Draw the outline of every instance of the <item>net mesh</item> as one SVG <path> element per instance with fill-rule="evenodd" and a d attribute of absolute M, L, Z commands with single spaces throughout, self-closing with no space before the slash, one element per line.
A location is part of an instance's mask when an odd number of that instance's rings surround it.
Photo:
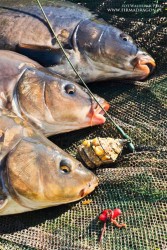
<path fill-rule="evenodd" d="M 167 132 L 166 127 L 167 119 L 167 73 L 166 69 L 167 53 L 166 40 L 167 42 L 167 21 L 165 8 L 158 13 L 154 7 L 152 12 L 124 12 L 119 9 L 116 13 L 113 9 L 120 8 L 121 4 L 134 4 L 134 1 L 99 1 L 88 1 L 84 4 L 113 25 L 123 30 L 134 38 L 138 45 L 145 47 L 148 52 L 153 56 L 157 64 L 157 67 L 153 75 L 145 82 L 136 82 L 133 84 L 129 82 L 119 82 L 113 81 L 102 83 L 96 83 L 90 84 L 91 90 L 103 97 L 110 102 L 111 107 L 109 112 L 115 120 L 127 133 L 134 141 L 136 148 L 136 153 L 130 153 L 125 150 L 116 163 L 107 168 L 99 169 L 95 171 L 100 181 L 99 185 L 94 192 L 84 199 L 92 199 L 91 203 L 87 205 L 83 205 L 81 201 L 74 203 L 18 215 L 1 217 L 0 221 L 0 249 L 26 249 L 39 249 L 44 250 L 67 249 L 71 250 L 75 249 L 90 250 L 96 249 L 133 250 L 167 250 L 166 207 L 167 174 L 166 170 L 167 162 Z M 114 127 L 109 121 L 103 126 L 90 128 L 62 135 L 52 137 L 51 139 L 62 148 L 74 156 L 76 156 L 76 149 L 83 139 L 99 136 L 104 137 L 108 136 L 118 138 L 120 136 Z M 118 220 L 127 223 L 127 228 L 120 230 L 109 224 L 101 246 L 98 241 L 101 231 L 102 225 L 98 220 L 98 216 L 102 209 L 119 207 L 123 211 L 123 215 Z M 135 1 L 135 4 L 158 4 L 162 6 L 160 1 Z"/>

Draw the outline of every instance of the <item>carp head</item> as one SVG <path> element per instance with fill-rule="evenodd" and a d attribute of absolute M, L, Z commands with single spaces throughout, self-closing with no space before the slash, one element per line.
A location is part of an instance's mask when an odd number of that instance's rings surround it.
<path fill-rule="evenodd" d="M 63 78 L 58 75 L 52 74 L 45 71 L 34 69 L 28 69 L 22 76 L 19 81 L 15 90 L 14 98 L 15 102 L 15 113 L 19 111 L 22 116 L 26 118 L 32 123 L 42 130 L 43 133 L 48 136 L 54 134 L 75 130 L 86 127 L 94 125 L 102 124 L 105 122 L 104 113 L 100 107 L 96 104 L 85 90 L 84 88 L 75 83 L 69 81 Z M 101 105 L 105 110 L 109 110 L 109 105 L 103 98 L 97 97 Z"/>
<path fill-rule="evenodd" d="M 120 30 L 116 28 L 106 24 L 100 24 L 89 20 L 85 20 L 80 23 L 77 28 L 73 37 L 73 43 L 77 49 L 83 56 L 83 61 L 81 62 L 82 68 L 79 68 L 79 72 L 85 81 L 92 81 L 114 79 L 123 79 L 142 80 L 149 76 L 153 71 L 155 67 L 155 62 L 153 58 L 145 51 L 139 49 L 130 36 L 124 33 Z M 84 63 L 89 65 L 84 68 Z"/>
<path fill-rule="evenodd" d="M 97 178 L 91 171 L 87 169 L 79 162 L 63 151 L 44 137 L 37 132 L 39 131 L 34 132 L 31 128 L 27 127 L 23 132 L 24 137 L 10 153 L 7 156 L 5 163 L 5 171 L 6 175 L 5 184 L 9 194 L 8 203 L 4 207 L 0 215 L 18 213 L 24 212 L 67 203 L 79 200 L 94 190 L 94 189 L 98 184 Z"/>

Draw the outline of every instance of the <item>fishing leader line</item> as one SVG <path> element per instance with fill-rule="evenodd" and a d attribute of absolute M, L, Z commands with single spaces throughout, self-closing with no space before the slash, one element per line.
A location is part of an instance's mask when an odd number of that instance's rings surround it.
<path fill-rule="evenodd" d="M 55 32 L 46 14 L 45 13 L 43 8 L 39 0 L 36 0 L 43 14 L 43 15 L 47 22 L 51 31 L 52 31 L 53 35 L 64 54 L 68 62 L 79 79 L 85 87 L 90 95 L 90 96 L 94 97 L 93 98 L 100 107 L 104 112 L 105 114 L 116 128 L 117 128 L 118 132 L 122 135 L 123 138 L 128 140 L 128 146 L 130 150 L 130 151 L 134 152 L 135 150 L 135 148 L 132 142 L 132 140 L 124 131 L 112 118 L 102 106 L 94 95 L 89 88 L 77 71 L 73 65 L 68 57 L 68 56 L 65 51 Z"/>

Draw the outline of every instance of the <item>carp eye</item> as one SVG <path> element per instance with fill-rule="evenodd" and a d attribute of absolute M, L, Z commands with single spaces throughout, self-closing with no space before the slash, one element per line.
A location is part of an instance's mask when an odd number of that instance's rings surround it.
<path fill-rule="evenodd" d="M 71 84 L 69 84 L 65 86 L 65 90 L 67 94 L 72 95 L 76 92 L 76 88 L 75 85 Z"/>
<path fill-rule="evenodd" d="M 128 36 L 126 34 L 122 33 L 121 32 L 120 37 L 121 37 L 123 41 L 128 41 Z"/>
<path fill-rule="evenodd" d="M 71 172 L 71 167 L 70 163 L 65 160 L 62 160 L 60 163 L 60 168 L 61 172 L 62 172 L 66 174 L 70 172 Z"/>
<path fill-rule="evenodd" d="M 70 168 L 67 166 L 61 166 L 60 168 L 63 173 L 69 173 L 70 172 Z"/>

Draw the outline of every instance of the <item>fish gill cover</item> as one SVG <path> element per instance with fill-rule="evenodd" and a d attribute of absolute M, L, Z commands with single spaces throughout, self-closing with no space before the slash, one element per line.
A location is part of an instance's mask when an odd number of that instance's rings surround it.
<path fill-rule="evenodd" d="M 126 229 L 120 230 L 109 225 L 102 243 L 102 249 L 135 250 L 167 250 L 165 219 L 167 204 L 166 206 L 167 148 L 167 69 L 166 65 L 167 57 L 167 23 L 165 1 L 134 1 L 126 0 L 117 1 L 113 0 L 99 1 L 88 0 L 81 3 L 113 25 L 121 29 L 133 37 L 137 44 L 144 47 L 155 59 L 157 66 L 153 75 L 146 82 L 119 82 L 113 81 L 102 83 L 95 83 L 90 85 L 91 90 L 95 93 L 100 95 L 110 102 L 111 107 L 109 112 L 123 129 L 128 133 L 135 143 L 136 153 L 123 152 L 114 167 L 101 169 L 96 171 L 100 181 L 99 187 L 88 198 L 93 201 L 87 205 L 82 205 L 82 201 L 75 203 L 18 215 L 1 217 L 0 230 L 0 249 L 30 249 L 63 249 L 72 249 L 93 250 L 100 249 L 98 241 L 101 230 L 101 225 L 98 221 L 98 216 L 103 209 L 118 207 L 123 211 L 122 220 L 128 225 Z M 53 137 L 51 139 L 70 154 L 76 156 L 77 147 L 85 138 L 90 139 L 97 136 L 104 137 L 120 137 L 112 123 L 108 122 L 102 127 L 91 128 Z M 130 11 L 133 7 L 134 12 Z"/>

